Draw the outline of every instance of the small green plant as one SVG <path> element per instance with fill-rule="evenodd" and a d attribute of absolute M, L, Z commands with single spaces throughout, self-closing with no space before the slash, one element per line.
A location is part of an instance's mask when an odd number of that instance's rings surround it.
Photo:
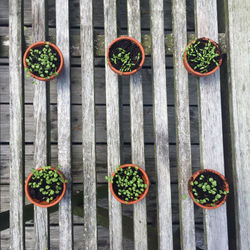
<path fill-rule="evenodd" d="M 145 191 L 148 186 L 144 182 L 143 177 L 142 179 L 140 171 L 137 166 L 136 168 L 132 167 L 120 168 L 120 166 L 118 166 L 115 170 L 115 174 L 112 178 L 107 176 L 105 177 L 107 181 L 112 183 L 114 192 L 115 192 L 118 197 L 128 203 L 128 201 L 135 201 L 139 199 L 139 198 Z"/>
<path fill-rule="evenodd" d="M 212 207 L 223 198 L 223 196 L 229 193 L 229 191 L 225 191 L 221 189 L 218 188 L 217 184 L 218 184 L 216 180 L 212 177 L 211 177 L 207 180 L 203 174 L 200 174 L 195 180 L 190 182 L 190 184 L 192 188 L 192 192 L 194 196 L 194 200 L 199 203 L 203 205 L 208 205 L 209 203 Z M 197 198 L 200 197 L 203 196 L 203 198 Z"/>
<path fill-rule="evenodd" d="M 58 60 L 58 55 L 56 51 L 49 45 L 49 42 L 45 42 L 47 43 L 43 46 L 37 48 L 31 49 L 30 49 L 27 57 L 26 60 L 27 67 L 25 67 L 25 71 L 27 71 L 26 78 L 30 77 L 31 73 L 32 73 L 37 76 L 43 78 L 48 79 L 52 76 L 58 76 L 56 63 Z"/>
<path fill-rule="evenodd" d="M 213 45 L 209 39 L 208 42 L 201 39 L 196 39 L 193 44 L 192 42 L 189 47 L 186 48 L 186 53 L 188 61 L 193 62 L 196 66 L 195 65 L 193 69 L 202 73 L 207 73 L 208 71 L 209 66 L 213 63 L 215 63 L 217 67 L 219 64 L 216 59 L 220 56 L 216 51 L 216 47 L 214 44 Z M 201 42 L 204 46 L 200 46 Z"/>
<path fill-rule="evenodd" d="M 130 55 L 130 52 L 126 52 L 126 50 L 122 48 L 118 48 L 119 52 L 116 56 L 113 52 L 113 54 L 111 60 L 114 64 L 116 64 L 120 63 L 122 65 L 119 71 L 122 72 L 131 72 L 132 70 L 132 66 L 136 65 L 133 63 Z M 136 57 L 136 61 L 139 61 L 141 55 L 138 53 Z"/>
<path fill-rule="evenodd" d="M 55 170 L 51 169 L 51 167 L 49 166 L 43 166 L 41 170 L 37 170 L 33 168 L 32 171 L 33 176 L 32 177 L 28 184 L 30 188 L 31 188 L 37 193 L 42 196 L 42 201 L 50 202 L 62 193 L 63 185 L 63 183 L 67 183 L 67 180 L 64 179 L 63 175 L 58 173 L 56 170 L 60 170 L 58 165 Z"/>

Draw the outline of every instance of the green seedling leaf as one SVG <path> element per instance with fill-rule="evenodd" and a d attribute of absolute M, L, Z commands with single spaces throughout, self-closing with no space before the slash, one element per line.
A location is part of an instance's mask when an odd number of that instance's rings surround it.
<path fill-rule="evenodd" d="M 185 200 L 187 198 L 187 194 L 186 194 L 182 196 L 182 200 Z"/>

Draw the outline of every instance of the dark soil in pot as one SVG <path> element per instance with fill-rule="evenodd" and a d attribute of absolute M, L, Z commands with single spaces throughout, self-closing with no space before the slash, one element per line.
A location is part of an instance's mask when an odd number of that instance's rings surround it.
<path fill-rule="evenodd" d="M 61 63 L 60 57 L 58 53 L 52 46 L 48 45 L 50 47 L 47 49 L 51 49 L 51 54 L 52 52 L 53 56 L 57 58 L 57 61 L 54 61 L 55 67 L 51 69 L 53 70 L 48 71 L 48 73 L 45 72 L 46 68 L 45 70 L 46 65 L 42 65 L 40 61 L 38 61 L 39 56 L 38 52 L 35 52 L 35 50 L 42 51 L 45 46 L 46 45 L 38 47 L 37 47 L 33 49 L 33 54 L 37 56 L 38 57 L 32 56 L 30 55 L 30 51 L 27 56 L 27 57 L 30 61 L 32 65 L 39 64 L 40 64 L 43 70 L 43 75 L 45 76 L 42 76 L 43 78 L 50 77 L 50 71 L 53 74 L 58 71 L 59 68 Z M 32 70 L 31 72 L 38 77 L 42 77 L 36 71 Z M 30 66 L 28 66 L 29 72 L 30 70 Z"/>
<path fill-rule="evenodd" d="M 201 181 L 199 181 L 200 176 L 202 175 L 204 176 L 204 180 L 203 178 L 202 183 L 206 183 L 204 182 L 210 183 L 209 178 L 213 178 L 217 183 L 217 187 L 216 185 L 217 190 L 225 190 L 225 186 L 223 181 L 219 176 L 214 173 L 210 172 L 202 172 L 201 174 L 197 176 L 197 178 L 192 181 L 198 180 L 199 183 L 201 183 Z M 216 195 L 217 194 L 211 194 L 207 192 L 203 192 L 202 188 L 199 188 L 196 184 L 195 189 L 196 187 L 196 192 L 198 195 L 199 196 L 194 196 L 195 198 L 200 200 L 201 199 L 209 198 L 210 201 L 214 199 Z M 216 203 L 220 203 L 224 198 L 225 194 L 221 194 L 221 198 L 216 201 Z M 211 202 L 206 202 L 208 203 L 201 204 L 205 206 L 211 204 Z M 193 191 L 192 193 L 194 194 Z"/>
<path fill-rule="evenodd" d="M 187 53 L 187 60 L 189 65 L 193 70 L 197 72 L 204 73 L 198 68 L 194 68 L 196 67 L 198 63 L 191 61 L 196 57 L 192 56 L 189 56 Z M 204 40 L 201 38 L 199 39 L 197 39 L 194 44 L 197 44 L 198 49 L 204 49 L 204 47 L 208 44 L 209 40 Z M 221 53 L 215 45 L 212 45 L 216 48 L 215 51 L 215 52 L 220 55 L 214 58 L 217 63 L 219 63 L 219 62 L 222 57 Z M 212 61 L 208 67 L 207 69 L 208 71 L 206 72 L 210 72 L 217 67 L 216 63 Z M 200 42 L 198 45 L 199 40 Z"/>
<path fill-rule="evenodd" d="M 130 40 L 126 39 L 123 39 L 116 42 L 110 47 L 109 54 L 110 61 L 113 67 L 119 71 L 124 72 L 130 72 L 138 68 L 142 60 L 142 54 L 139 47 L 134 43 Z M 120 60 L 116 60 L 116 64 L 112 59 L 114 56 L 117 57 L 121 51 L 121 49 L 125 50 L 127 52 L 125 53 L 130 53 L 129 55 L 131 66 L 129 70 L 122 70 L 123 66 L 123 64 Z"/>
<path fill-rule="evenodd" d="M 45 191 L 46 189 L 46 181 L 44 178 L 41 185 L 39 188 L 28 187 L 29 189 L 30 196 L 34 199 L 36 199 L 40 201 L 40 202 L 45 201 L 46 201 L 46 197 L 39 191 L 40 188 L 44 188 Z M 49 197 L 53 197 L 53 200 L 61 195 L 63 191 L 63 183 L 60 181 L 57 182 L 59 183 L 58 185 L 55 183 L 50 184 L 50 190 L 53 190 L 54 192 L 55 193 L 51 196 Z M 32 180 L 32 177 L 30 181 L 28 182 L 30 183 L 38 183 L 39 181 L 38 179 Z M 60 187 L 62 189 L 57 191 L 59 191 L 58 195 L 56 192 L 56 190 L 57 192 L 56 186 Z M 45 170 L 47 172 L 52 170 Z"/>
<path fill-rule="evenodd" d="M 117 173 L 116 174 L 113 179 L 113 185 L 112 183 L 114 193 L 120 198 L 120 199 L 125 201 L 125 197 L 126 198 L 128 197 L 126 196 L 125 195 L 121 193 L 121 195 L 118 194 L 118 188 L 116 184 L 116 180 L 118 180 Z M 142 179 L 143 175 L 140 170 L 137 170 L 138 174 Z M 121 177 L 125 177 L 126 175 L 125 176 L 124 172 L 118 172 Z M 136 197 L 137 198 L 139 199 L 139 196 L 134 196 L 133 198 L 128 200 L 129 201 L 134 201 Z M 129 176 L 128 182 L 129 181 L 131 181 L 133 177 L 134 176 Z M 134 173 L 136 170 L 135 168 L 131 168 L 131 169 Z M 146 188 L 145 188 L 143 193 L 140 196 L 144 193 Z M 127 188 L 123 189 L 126 190 L 126 189 Z M 126 169 L 125 167 L 124 169 Z"/>

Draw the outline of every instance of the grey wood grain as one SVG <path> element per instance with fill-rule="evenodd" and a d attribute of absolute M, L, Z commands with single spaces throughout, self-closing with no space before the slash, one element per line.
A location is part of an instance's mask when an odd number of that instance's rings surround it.
<path fill-rule="evenodd" d="M 97 225 L 96 202 L 96 166 L 95 137 L 95 104 L 94 59 L 93 29 L 93 1 L 85 0 L 81 0 L 80 3 L 81 37 L 81 59 L 82 103 L 82 121 L 83 127 L 82 131 L 83 155 L 83 172 L 84 194 L 84 230 L 83 235 L 84 249 L 97 249 Z"/>
<path fill-rule="evenodd" d="M 200 132 L 201 154 L 201 167 L 214 169 L 224 174 L 223 142 L 222 133 L 221 105 L 220 82 L 220 74 L 219 70 L 212 75 L 205 77 L 199 79 L 199 98 L 200 120 Z M 204 213 L 205 236 L 206 248 L 210 250 L 228 249 L 228 238 L 226 210 L 226 206 L 225 205 L 213 210 L 205 210 Z M 218 43 L 217 5 L 215 1 L 198 0 L 200 1 L 195 1 L 195 11 L 197 30 L 197 37 L 209 37 Z"/>
<path fill-rule="evenodd" d="M 164 25 L 163 10 L 163 0 L 150 0 L 151 29 L 152 41 L 152 46 L 153 86 L 153 105 L 154 111 L 153 116 L 154 122 L 155 144 L 155 157 L 157 180 L 157 208 L 158 236 L 158 246 L 160 250 L 165 249 L 169 250 L 173 249 L 172 220 L 171 206 L 170 177 L 169 147 L 168 125 L 167 102 L 166 76 L 165 67 Z"/>
<path fill-rule="evenodd" d="M 120 165 L 120 125 L 119 102 L 119 94 L 118 77 L 109 67 L 105 62 L 105 75 L 106 97 L 106 112 L 107 134 L 107 159 L 108 173 L 109 177 L 117 166 Z M 109 226 L 110 250 L 123 249 L 122 244 L 122 222 L 121 205 L 113 196 L 109 189 Z M 105 37 L 105 52 L 109 45 L 117 36 L 117 27 L 116 4 L 116 0 L 104 0 L 104 25 L 105 29 L 104 33 Z M 105 61 L 106 63 L 106 56 Z"/>
<path fill-rule="evenodd" d="M 188 181 L 192 173 L 191 145 L 190 128 L 189 98 L 188 83 L 188 74 L 183 65 L 182 58 L 183 52 L 185 49 L 187 42 L 186 10 L 186 0 L 173 0 L 173 24 L 174 46 L 174 70 L 175 92 L 175 101 L 176 123 L 176 133 L 177 155 L 179 202 L 180 233 L 181 249 L 191 250 L 196 249 L 195 240 L 194 208 L 192 199 L 188 196 Z"/>
<path fill-rule="evenodd" d="M 71 85 L 72 105 L 81 104 L 81 69 L 78 65 L 71 67 Z M 98 65 L 95 69 L 95 104 L 105 104 L 106 102 L 104 93 L 105 89 L 105 69 Z M 143 86 L 143 103 L 147 105 L 152 105 L 152 96 L 151 69 L 144 67 L 141 70 Z M 8 91 L 9 93 L 8 76 L 8 66 L 5 65 L 1 65 L 0 70 L 0 99 L 2 103 L 9 103 L 9 98 Z M 167 75 L 168 103 L 168 105 L 174 105 L 174 88 L 173 73 L 173 69 L 168 68 L 166 69 Z M 197 105 L 197 95 L 196 91 L 197 85 L 195 78 L 190 78 L 189 87 L 190 105 Z M 25 86 L 25 103 L 32 103 L 33 99 L 33 85 L 31 84 L 32 80 L 27 78 Z M 124 78 L 123 83 L 122 100 L 123 104 L 129 104 L 129 78 Z M 50 103 L 57 103 L 56 80 L 52 80 L 50 84 Z M 80 59 L 76 58 L 71 58 L 71 64 L 80 64 Z M 104 65 L 104 59 L 99 59 L 103 61 L 101 66 Z M 149 59 L 147 63 L 151 63 Z M 169 66 L 172 65 L 170 61 Z M 96 57 L 96 61 L 98 60 Z"/>
<path fill-rule="evenodd" d="M 97 105 L 96 108 L 96 143 L 107 143 L 106 122 L 106 116 L 105 112 L 106 106 L 101 106 Z M 82 121 L 82 114 L 80 105 L 72 105 L 72 143 L 82 143 L 81 132 L 83 128 Z M 145 143 L 154 143 L 153 118 L 153 108 L 150 106 L 143 106 L 144 114 L 144 125 Z M 32 105 L 25 105 L 25 123 L 26 129 L 25 133 L 26 143 L 33 143 L 35 130 L 33 126 L 34 120 L 32 109 Z M 190 107 L 191 133 L 191 141 L 193 145 L 199 143 L 198 115 L 198 107 Z M 2 118 L 0 122 L 1 137 L 3 138 L 2 142 L 9 142 L 8 136 L 4 133 L 9 133 L 9 121 L 3 118 L 8 119 L 9 113 L 9 105 L 2 105 Z M 124 136 L 124 142 L 129 143 L 131 142 L 130 129 L 130 106 L 124 106 L 123 109 L 124 111 L 122 115 L 123 122 L 124 126 L 123 130 Z M 56 117 L 57 111 L 57 105 L 50 105 L 51 121 L 51 142 L 58 142 L 57 127 L 57 121 Z M 175 126 L 175 112 L 174 107 L 168 107 L 169 119 L 169 143 L 176 143 Z"/>
<path fill-rule="evenodd" d="M 250 243 L 250 197 L 249 193 L 250 185 L 249 181 L 250 175 L 249 167 L 250 161 L 250 118 L 249 114 L 250 100 L 250 89 L 249 85 L 250 73 L 250 63 L 249 56 L 245 56 L 250 54 L 250 38 L 249 19 L 250 5 L 249 1 L 233 1 L 229 0 L 227 8 L 227 25 L 229 49 L 229 57 L 228 72 L 230 72 L 229 91 L 229 95 L 231 104 L 230 109 L 230 113 L 232 124 L 231 129 L 233 149 L 233 163 L 235 206 L 236 224 L 236 237 L 237 249 L 241 250 L 245 250 L 249 249 Z"/>
<path fill-rule="evenodd" d="M 67 185 L 67 189 L 64 197 L 59 204 L 59 250 L 69 250 L 73 248 L 73 235 L 71 193 L 71 94 L 70 71 L 70 49 L 69 14 L 69 0 L 56 0 L 56 35 L 57 45 L 63 54 L 64 62 L 64 68 L 57 81 L 57 108 L 58 130 L 58 165 L 61 166 L 61 170 L 68 181 Z"/>
<path fill-rule="evenodd" d="M 131 145 L 132 163 L 137 164 L 145 169 L 144 142 L 144 133 L 143 110 L 143 98 L 142 79 L 141 70 L 135 74 L 130 76 L 130 109 L 131 131 Z M 133 208 L 134 218 L 134 246 L 135 250 L 146 249 L 148 248 L 147 239 L 147 221 L 146 202 L 146 198 L 138 203 L 134 204 Z M 128 0 L 127 3 L 128 30 L 128 35 L 134 38 L 141 43 L 141 30 L 140 7 L 140 0 Z"/>
<path fill-rule="evenodd" d="M 22 41 L 23 35 L 22 28 L 23 16 L 22 14 L 23 0 L 9 0 L 9 36 L 10 40 L 9 55 L 9 62 L 11 66 L 9 73 L 9 91 L 10 105 L 9 109 L 10 113 L 10 131 L 9 135 L 10 145 L 10 159 L 9 163 L 10 181 L 10 185 L 9 194 L 11 198 L 10 201 L 10 249 L 17 250 L 21 250 L 25 248 L 24 239 L 23 202 L 24 204 L 23 190 L 24 192 L 23 183 L 23 174 L 24 152 L 23 143 L 24 139 L 23 108 L 23 81 L 22 58 Z"/>
<path fill-rule="evenodd" d="M 104 21 L 103 6 L 102 0 L 94 0 L 94 7 L 93 5 L 94 13 L 94 26 L 99 29 L 104 27 L 103 19 Z M 79 0 L 69 0 L 70 8 L 70 13 L 74 13 L 71 18 L 71 23 L 72 27 L 77 27 L 78 29 L 80 25 Z M 149 10 L 148 1 L 141 1 L 142 25 L 142 29 L 148 29 L 150 24 L 149 23 L 150 18 L 149 15 Z M 8 25 L 8 0 L 2 0 L 0 6 L 0 25 Z M 55 1 L 48 1 L 48 23 L 50 27 L 56 26 L 56 21 L 55 14 L 56 10 Z M 164 10 L 166 14 L 164 17 L 165 25 L 165 29 L 171 29 L 171 18 L 169 18 L 171 15 L 171 0 L 164 0 Z M 24 23 L 27 27 L 31 25 L 31 1 L 24 1 Z M 194 30 L 193 11 L 193 5 L 192 1 L 189 1 L 187 10 L 189 18 L 188 21 L 188 26 L 189 30 Z M 121 11 L 120 9 L 121 17 L 121 28 L 127 28 L 126 5 L 124 1 L 124 4 L 121 4 Z"/>
<path fill-rule="evenodd" d="M 80 57 L 80 37 L 75 30 L 71 30 L 70 37 L 71 35 L 71 55 L 76 57 Z M 104 35 L 96 33 L 94 37 L 95 50 L 94 51 L 95 56 L 105 56 L 104 39 Z M 0 39 L 2 42 L 2 47 L 0 53 L 0 57 L 7 57 L 8 53 L 9 39 L 7 33 L 2 35 L 5 31 L 2 32 L 3 28 L 0 26 Z M 168 34 L 165 34 L 165 55 L 173 55 L 173 37 L 172 33 Z M 145 51 L 145 55 L 151 55 L 151 36 L 145 32 L 142 36 L 142 44 Z M 223 53 L 227 52 L 225 37 L 225 33 L 220 33 L 219 38 L 220 46 Z M 24 33 L 26 43 L 24 44 L 28 47 L 32 42 L 32 38 L 30 34 L 30 28 L 28 28 Z M 51 28 L 50 31 L 51 35 L 49 37 L 49 41 L 55 42 L 56 39 L 55 34 L 55 29 Z M 194 33 L 188 33 L 188 41 L 193 40 L 195 36 Z"/>
<path fill-rule="evenodd" d="M 105 183 L 105 177 L 107 174 L 107 165 L 106 167 L 107 157 L 106 153 L 107 151 L 107 145 L 101 144 L 96 144 L 96 173 L 97 183 Z M 72 145 L 72 146 L 72 173 L 73 183 L 81 183 L 83 179 L 82 162 L 82 144 Z M 0 160 L 1 170 L 0 183 L 8 185 L 9 183 L 9 145 L 1 145 Z M 154 155 L 154 145 L 151 144 L 149 145 L 146 144 L 144 148 L 145 154 L 145 158 L 147 173 L 151 182 L 154 183 L 156 182 L 155 170 Z M 169 147 L 169 152 L 171 164 L 171 182 L 176 184 L 178 180 L 177 175 L 176 148 L 176 145 L 171 144 Z M 33 166 L 29 163 L 32 162 L 33 156 L 33 145 L 25 145 L 25 178 L 27 178 Z M 197 171 L 200 167 L 199 150 L 199 145 L 192 145 L 191 149 L 192 151 L 192 163 L 193 171 Z M 51 145 L 51 165 L 55 165 L 58 164 L 58 150 L 57 145 Z M 127 144 L 123 146 L 124 162 L 131 162 L 131 146 Z"/>
<path fill-rule="evenodd" d="M 47 94 L 47 82 L 35 81 L 34 88 L 34 101 L 33 99 L 34 115 L 35 138 L 34 145 L 34 167 L 37 168 L 48 164 L 48 146 L 47 139 L 48 135 L 47 126 L 48 115 L 47 104 L 48 99 Z M 34 217 L 35 239 L 35 250 L 42 250 L 46 249 L 49 245 L 49 230 L 48 221 L 49 219 L 47 209 L 35 206 L 34 207 Z M 32 32 L 33 42 L 42 41 L 46 40 L 46 0 L 33 0 L 32 3 Z"/>

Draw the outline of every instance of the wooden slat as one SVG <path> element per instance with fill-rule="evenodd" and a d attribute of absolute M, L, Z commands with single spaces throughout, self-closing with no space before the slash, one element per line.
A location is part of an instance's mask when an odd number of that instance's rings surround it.
<path fill-rule="evenodd" d="M 120 124 L 119 105 L 119 96 L 118 77 L 109 67 L 105 62 L 105 75 L 106 97 L 106 111 L 107 133 L 107 159 L 108 173 L 109 177 L 117 166 L 120 165 Z M 123 249 L 122 244 L 122 223 L 121 204 L 114 198 L 109 189 L 109 226 L 110 248 L 112 250 Z M 105 52 L 109 45 L 117 36 L 117 27 L 116 4 L 116 0 L 104 0 L 104 23 L 105 29 L 104 33 L 105 37 Z"/>
<path fill-rule="evenodd" d="M 34 123 L 35 131 L 34 154 L 34 167 L 38 168 L 42 166 L 47 165 L 48 148 L 47 139 L 48 134 L 47 129 L 48 114 L 47 105 L 47 94 L 48 84 L 47 82 L 35 81 L 36 83 L 34 86 L 34 98 L 33 102 L 34 110 Z M 47 209 L 35 206 L 34 207 L 34 211 L 35 243 L 35 250 L 44 250 L 49 246 L 49 242 L 48 237 L 49 237 L 48 214 Z M 42 41 L 46 40 L 46 0 L 33 0 L 32 3 L 32 18 L 33 42 Z"/>
<path fill-rule="evenodd" d="M 188 74 L 183 65 L 182 58 L 187 42 L 186 10 L 186 0 L 173 0 L 173 23 L 174 45 L 174 70 L 175 92 L 175 101 L 176 123 L 176 135 L 177 153 L 178 175 L 179 206 L 179 208 L 181 249 L 189 250 L 196 249 L 195 240 L 194 208 L 192 199 L 188 195 L 187 184 L 189 179 L 192 174 L 191 146 L 190 137 L 190 118 L 189 107 Z"/>
<path fill-rule="evenodd" d="M 106 132 L 106 116 L 105 112 L 106 106 L 104 105 L 96 105 L 96 143 L 107 143 Z M 82 110 L 80 105 L 72 105 L 72 142 L 77 144 L 82 143 L 81 133 L 82 127 Z M 154 143 L 153 124 L 153 108 L 150 106 L 144 106 L 144 130 L 145 138 L 144 136 L 145 143 Z M 34 122 L 32 110 L 33 110 L 33 105 L 25 105 L 25 126 L 26 124 L 25 138 L 27 143 L 34 143 L 34 129 L 33 124 Z M 191 131 L 191 141 L 195 144 L 199 143 L 198 115 L 198 107 L 190 107 Z M 3 138 L 2 142 L 10 142 L 6 134 L 10 133 L 9 132 L 9 121 L 7 121 L 9 114 L 9 105 L 1 105 L 3 119 L 1 119 L 0 124 L 0 134 L 1 138 Z M 124 128 L 123 129 L 124 138 L 124 142 L 129 143 L 131 142 L 130 129 L 130 106 L 123 106 L 123 112 L 122 116 Z M 169 121 L 169 143 L 176 143 L 175 126 L 175 112 L 174 107 L 168 107 Z M 57 110 L 57 105 L 50 105 L 51 119 L 51 142 L 58 142 L 57 131 L 57 122 L 56 118 Z"/>
<path fill-rule="evenodd" d="M 96 165 L 97 183 L 104 183 L 105 181 L 106 172 L 107 168 L 106 164 L 107 160 L 106 149 L 107 151 L 107 145 L 100 145 L 96 144 Z M 72 175 L 74 183 L 81 183 L 83 179 L 82 164 L 82 145 L 72 145 Z M 9 184 L 9 145 L 1 145 L 0 163 L 1 167 L 1 178 L 0 180 L 1 184 Z M 154 183 L 156 182 L 155 170 L 154 155 L 154 145 L 145 145 L 144 152 L 145 150 L 145 159 L 147 166 L 147 173 L 151 182 Z M 170 168 L 171 174 L 171 183 L 177 183 L 176 152 L 176 145 L 170 145 L 169 149 L 170 159 L 172 167 Z M 31 162 L 33 157 L 33 145 L 25 145 L 25 160 L 26 166 L 25 173 L 27 178 L 28 174 L 31 170 L 33 166 L 29 163 Z M 192 163 L 193 171 L 197 171 L 200 167 L 199 154 L 199 145 L 192 145 Z M 58 164 L 58 154 L 57 145 L 51 145 L 51 165 L 55 165 Z M 124 162 L 131 162 L 131 146 L 127 144 L 123 146 Z M 148 199 L 146 203 L 151 203 Z M 149 215 L 149 212 L 146 213 Z"/>
<path fill-rule="evenodd" d="M 23 14 L 22 16 L 23 0 L 9 0 L 9 36 L 10 40 L 9 55 L 9 62 L 11 66 L 9 73 L 10 116 L 10 165 L 9 163 L 10 171 L 10 190 L 9 194 L 11 198 L 10 201 L 10 249 L 24 249 L 24 233 L 23 210 L 24 197 L 23 196 L 23 167 L 24 159 L 23 142 L 24 138 L 23 133 L 23 84 L 22 61 L 22 37 L 23 33 L 22 20 Z"/>
<path fill-rule="evenodd" d="M 223 142 L 222 133 L 221 105 L 220 84 L 220 74 L 218 70 L 216 73 L 207 77 L 200 78 L 199 83 L 199 98 L 200 120 L 200 133 L 201 155 L 201 168 L 207 168 L 214 169 L 224 174 Z M 227 228 L 226 205 L 214 210 L 204 210 L 204 215 L 205 239 L 207 250 L 221 250 L 228 249 L 228 232 Z M 218 42 L 217 6 L 216 1 L 196 0 L 196 6 L 195 13 L 196 11 L 197 36 L 202 37 L 204 36 L 212 39 L 217 42 Z"/>
<path fill-rule="evenodd" d="M 150 0 L 151 31 L 152 39 L 152 43 L 153 87 L 153 101 L 154 111 L 153 116 L 154 122 L 155 144 L 155 159 L 156 163 L 157 185 L 158 188 L 157 193 L 157 201 L 158 241 L 158 246 L 160 250 L 165 249 L 169 250 L 173 249 L 172 222 L 171 203 L 170 180 L 169 144 L 168 133 L 167 97 L 165 63 L 165 48 L 163 16 L 164 15 L 163 8 L 163 0 Z"/>
<path fill-rule="evenodd" d="M 141 71 L 140 71 L 130 77 L 130 106 L 131 128 L 131 145 L 132 163 L 137 164 L 145 170 L 144 142 L 144 133 L 143 110 L 143 99 L 142 82 L 142 78 Z M 147 221 L 146 202 L 146 198 L 134 205 L 133 215 L 134 219 L 134 240 L 135 250 L 146 249 L 148 248 L 147 239 Z M 140 42 L 141 40 L 141 34 L 140 11 L 140 0 L 127 0 L 128 24 L 128 35 L 134 38 Z"/>
<path fill-rule="evenodd" d="M 229 38 L 229 57 L 228 72 L 230 72 L 229 96 L 232 98 L 230 100 L 231 104 L 230 109 L 232 123 L 231 130 L 233 146 L 233 163 L 235 204 L 236 226 L 236 239 L 237 249 L 241 250 L 245 250 L 249 249 L 250 243 L 250 197 L 249 193 L 250 185 L 250 173 L 249 169 L 250 163 L 250 117 L 249 113 L 250 101 L 250 88 L 249 84 L 250 74 L 250 61 L 249 57 L 250 51 L 250 35 L 249 22 L 250 2 L 247 0 L 242 1 L 236 0 L 228 0 L 228 22 L 227 27 Z"/>
<path fill-rule="evenodd" d="M 94 45 L 95 49 L 94 52 L 95 56 L 104 56 L 105 52 L 104 43 L 104 35 L 98 34 L 97 33 L 94 37 Z M 71 39 L 71 56 L 79 57 L 80 55 L 80 36 L 75 34 L 74 35 L 75 30 L 72 30 L 70 35 Z M 8 35 L 2 35 L 1 33 L 0 37 L 0 41 L 2 41 L 0 55 L 0 57 L 7 57 L 8 55 L 9 38 Z M 168 55 L 173 55 L 173 34 L 171 33 L 169 34 L 165 34 L 165 54 Z M 145 52 L 145 55 L 151 55 L 151 38 L 150 34 L 143 34 L 141 38 L 142 38 L 142 44 L 144 48 Z M 225 37 L 225 33 L 220 33 L 219 36 L 220 47 L 221 47 L 223 53 L 227 52 Z M 25 33 L 24 32 L 25 40 L 25 46 L 28 47 L 32 42 L 32 37 L 29 30 L 30 29 L 29 27 Z M 52 29 L 51 30 L 52 35 L 49 36 L 49 40 L 53 42 L 55 42 L 56 38 L 53 34 L 56 30 Z M 189 33 L 188 36 L 188 41 L 190 41 L 194 39 L 195 35 L 194 33 Z"/>
<path fill-rule="evenodd" d="M 94 9 L 95 16 L 94 21 L 94 26 L 99 29 L 103 29 L 104 25 L 103 20 L 103 7 L 102 0 L 95 0 Z M 70 8 L 70 13 L 75 13 L 71 17 L 71 26 L 75 28 L 75 27 L 79 28 L 80 24 L 79 13 L 79 0 L 69 0 Z M 148 1 L 141 1 L 141 6 L 142 12 L 141 16 L 142 20 L 142 29 L 149 29 L 149 18 Z M 0 26 L 8 26 L 8 1 L 2 0 L 0 7 Z M 167 15 L 164 16 L 165 22 L 165 29 L 171 29 L 171 18 L 168 18 L 171 13 L 171 0 L 164 0 L 164 10 Z M 48 1 L 49 17 L 48 23 L 50 27 L 56 27 L 56 22 L 54 13 L 56 12 L 55 7 L 55 1 Z M 31 26 L 31 13 L 30 15 L 31 10 L 30 6 L 32 1 L 24 1 L 24 22 L 26 26 Z M 194 29 L 193 14 L 193 5 L 192 1 L 188 1 L 188 6 L 187 10 L 190 17 L 188 24 L 189 31 Z M 127 28 L 126 8 L 126 4 L 121 4 L 121 10 L 119 10 L 121 18 L 121 28 Z"/>
<path fill-rule="evenodd" d="M 57 103 L 58 125 L 58 163 L 65 177 L 68 181 L 67 190 L 64 197 L 59 204 L 59 246 L 60 250 L 69 250 L 73 248 L 73 240 L 72 217 L 71 190 L 71 95 L 70 72 L 70 46 L 69 23 L 69 0 L 56 0 L 56 35 L 57 45 L 63 54 L 64 60 L 64 67 L 62 73 L 58 78 L 57 83 Z"/>
<path fill-rule="evenodd" d="M 76 67 L 74 66 L 71 67 L 71 81 L 72 107 L 76 104 L 81 104 L 81 77 L 80 58 L 71 58 L 71 64 L 78 64 Z M 105 69 L 98 65 L 95 69 L 95 104 L 105 104 L 106 102 L 104 93 L 105 89 Z M 148 106 L 152 104 L 152 96 L 151 69 L 144 67 L 141 70 L 143 85 L 143 103 Z M 1 88 L 0 96 L 1 102 L 6 104 L 9 102 L 9 98 L 8 91 L 9 93 L 8 78 L 8 65 L 1 65 L 0 70 L 0 90 Z M 167 75 L 168 103 L 168 105 L 174 105 L 174 98 L 173 69 L 168 68 L 166 69 Z M 197 83 L 195 78 L 191 78 L 189 84 L 190 105 L 197 105 L 197 92 L 196 94 L 197 87 Z M 28 78 L 25 85 L 25 104 L 32 103 L 33 99 L 33 85 L 31 84 L 32 80 Z M 122 104 L 129 104 L 129 78 L 124 78 L 122 85 L 123 86 L 122 93 Z M 50 102 L 54 104 L 57 103 L 56 80 L 52 80 L 50 84 Z M 99 60 L 101 64 L 100 66 L 104 65 L 104 58 L 95 58 L 96 63 Z M 4 133 L 1 129 L 0 134 L 0 141 Z M 146 64 L 151 62 L 146 57 Z M 167 63 L 170 67 L 172 62 Z M 167 59 L 172 61 L 171 57 Z M 1 64 L 1 57 L 0 62 Z M 1 120 L 0 125 L 1 127 Z"/>
<path fill-rule="evenodd" d="M 97 226 L 96 203 L 96 167 L 95 140 L 95 97 L 94 84 L 95 86 L 94 77 L 94 56 L 93 33 L 93 5 L 92 0 L 80 0 L 80 7 L 81 31 L 81 63 L 82 71 L 81 69 L 82 89 L 82 121 L 83 127 L 82 131 L 83 151 L 83 167 L 84 199 L 84 231 L 83 235 L 84 249 L 97 249 Z"/>

